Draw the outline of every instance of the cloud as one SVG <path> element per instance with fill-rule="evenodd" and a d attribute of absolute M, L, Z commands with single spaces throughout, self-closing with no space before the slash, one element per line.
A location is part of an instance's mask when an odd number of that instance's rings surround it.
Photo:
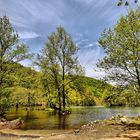
<path fill-rule="evenodd" d="M 104 58 L 104 51 L 100 48 L 98 43 L 98 39 L 101 33 L 105 28 L 112 27 L 122 14 L 123 15 L 127 13 L 124 7 L 117 7 L 117 0 L 77 0 L 23 0 L 0 0 L 0 16 L 7 15 L 10 19 L 11 22 L 15 29 L 19 34 L 21 39 L 30 46 L 30 50 L 34 52 L 38 52 L 46 41 L 51 32 L 55 31 L 57 26 L 63 26 L 71 35 L 76 44 L 80 49 L 78 53 L 79 59 L 81 64 L 85 67 L 87 72 L 86 75 L 90 76 L 94 76 L 93 70 L 96 66 L 98 59 Z"/>
<path fill-rule="evenodd" d="M 92 43 L 91 43 L 87 46 L 92 47 L 95 45 Z"/>
<path fill-rule="evenodd" d="M 86 72 L 87 76 L 96 78 L 97 79 L 103 79 L 104 75 L 105 77 L 105 72 L 97 71 L 96 72 L 93 68 L 89 67 L 86 67 Z"/>
<path fill-rule="evenodd" d="M 78 51 L 79 60 L 81 64 L 85 69 L 86 71 L 86 75 L 91 77 L 95 77 L 99 79 L 102 77 L 103 77 L 104 73 L 103 72 L 95 71 L 96 65 L 99 59 L 101 59 L 105 56 L 104 51 L 103 49 L 99 47 L 99 45 L 98 41 L 94 41 L 88 37 L 86 33 L 78 33 L 75 40 L 76 41 L 76 45 L 80 48 L 79 53 Z"/>
<path fill-rule="evenodd" d="M 20 32 L 18 33 L 20 37 L 20 39 L 30 39 L 39 37 L 41 36 L 34 32 L 29 32 L 23 31 L 25 32 Z"/>

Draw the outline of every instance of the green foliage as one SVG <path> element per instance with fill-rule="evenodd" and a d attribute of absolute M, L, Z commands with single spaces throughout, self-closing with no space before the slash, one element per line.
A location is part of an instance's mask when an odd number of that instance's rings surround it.
<path fill-rule="evenodd" d="M 133 87 L 127 87 L 129 86 L 125 87 L 127 86 L 123 87 L 113 87 L 107 90 L 111 91 L 107 93 L 109 94 L 105 94 L 104 97 L 104 102 L 105 102 L 107 106 L 130 106 L 134 107 L 136 106 L 140 106 L 140 97 L 139 93 L 134 91 Z"/>
<path fill-rule="evenodd" d="M 105 102 L 107 106 L 125 106 L 126 104 L 126 100 L 125 96 L 121 96 L 123 95 L 123 90 L 121 88 L 111 87 L 111 88 L 107 90 L 109 90 L 108 94 L 105 94 L 104 97 L 104 102 Z"/>
<path fill-rule="evenodd" d="M 14 107 L 17 104 L 21 106 L 27 106 L 28 104 L 28 97 L 30 92 L 30 105 L 45 105 L 50 108 L 50 104 L 56 104 L 58 107 L 58 95 L 55 89 L 55 86 L 50 76 L 49 75 L 45 75 L 41 73 L 35 71 L 30 68 L 26 67 L 23 67 L 23 66 L 19 64 L 13 63 L 11 67 L 12 71 L 11 75 L 13 78 L 13 86 L 10 88 L 11 92 L 10 98 L 10 102 Z M 107 87 L 112 86 L 102 81 L 87 77 L 79 76 L 71 85 L 70 84 L 71 88 L 67 94 L 66 99 L 67 97 L 66 102 L 67 106 L 72 105 L 101 105 L 103 102 L 103 96 L 105 92 Z"/>
<path fill-rule="evenodd" d="M 55 104 L 58 106 L 58 95 L 56 91 L 55 90 L 54 85 L 52 81 L 49 76 L 35 71 L 30 68 L 21 66 L 20 64 L 12 63 L 11 69 L 13 69 L 11 75 L 14 82 L 12 82 L 13 86 L 9 89 L 11 93 L 12 94 L 3 94 L 5 97 L 3 101 L 1 99 L 4 108 L 9 106 L 7 102 L 14 106 L 17 104 L 21 106 L 26 106 L 29 104 L 28 101 L 29 94 L 30 92 L 30 105 L 45 105 L 50 108 L 50 104 Z M 114 87 L 110 85 L 103 81 L 88 77 L 80 76 L 77 81 L 73 83 L 71 89 L 67 95 L 66 98 L 66 102 L 67 106 L 71 105 L 78 106 L 82 106 L 97 105 L 120 106 L 124 105 L 125 106 L 139 106 L 140 101 L 140 97 L 138 93 L 136 93 L 133 89 L 133 87 Z M 26 82 L 29 84 L 27 87 Z"/>
<path fill-rule="evenodd" d="M 126 90 L 127 89 L 125 89 L 122 94 L 121 97 L 122 95 L 125 99 L 125 105 L 128 106 L 135 107 L 136 106 L 140 106 L 140 94 L 139 93 L 134 91 L 133 88 L 134 87 L 131 88 L 131 87 Z"/>
<path fill-rule="evenodd" d="M 10 92 L 9 87 L 13 86 L 13 75 L 11 75 L 13 68 L 14 65 L 11 63 L 16 62 L 18 62 L 26 58 L 29 58 L 30 56 L 27 52 L 27 47 L 23 44 L 19 44 L 18 42 L 19 38 L 17 33 L 14 30 L 11 24 L 10 23 L 9 19 L 5 16 L 4 16 L 0 18 L 0 98 L 0 109 L 1 107 L 0 113 L 1 115 L 4 114 L 4 110 L 6 110 L 10 103 L 8 101 L 9 94 Z"/>
<path fill-rule="evenodd" d="M 13 87 L 12 88 L 12 104 L 16 104 L 16 103 L 20 105 L 29 105 L 27 106 L 33 105 L 40 104 L 41 101 L 39 100 L 42 95 L 41 93 L 41 89 L 40 89 L 41 87 L 39 82 L 40 78 L 40 73 L 37 72 L 28 67 L 23 67 L 23 66 L 19 64 L 14 64 L 16 65 L 14 70 L 16 70 L 13 72 L 14 78 L 14 83 L 15 83 Z"/>
<path fill-rule="evenodd" d="M 82 105 L 85 106 L 92 106 L 96 105 L 94 97 L 95 97 L 94 94 L 93 90 L 92 92 L 92 87 L 86 87 L 86 89 L 85 93 L 82 94 Z"/>
<path fill-rule="evenodd" d="M 83 81 L 82 88 L 83 88 L 80 93 L 80 90 L 76 92 L 72 91 L 72 92 L 69 96 L 71 97 L 69 97 L 71 100 L 71 104 L 74 105 L 101 105 L 105 104 L 104 101 L 104 95 L 106 95 L 109 91 L 108 89 L 112 87 L 114 87 L 110 85 L 103 81 L 94 79 L 95 78 L 85 77 L 81 77 L 81 81 Z M 80 83 L 78 84 L 81 86 Z M 81 89 L 81 87 L 79 88 Z"/>
<path fill-rule="evenodd" d="M 138 10 L 131 10 L 126 16 L 122 16 L 113 29 L 109 29 L 104 31 L 101 36 L 99 40 L 100 47 L 101 47 L 105 50 L 106 54 L 105 58 L 99 62 L 97 66 L 106 72 L 107 75 L 106 80 L 122 85 L 133 85 L 135 91 L 136 89 L 138 93 L 139 91 L 140 93 L 140 60 L 139 62 L 140 54 L 140 9 L 136 9 Z"/>
<path fill-rule="evenodd" d="M 83 72 L 82 68 L 79 64 L 76 53 L 77 53 L 78 49 L 75 45 L 70 35 L 66 32 L 64 28 L 60 27 L 58 27 L 56 33 L 52 33 L 48 38 L 48 40 L 45 46 L 42 51 L 42 53 L 38 55 L 39 64 L 38 62 L 38 64 L 42 70 L 44 74 L 45 77 L 46 75 L 48 79 L 46 79 L 48 93 L 54 93 L 53 97 L 55 98 L 55 102 L 56 102 L 54 106 L 57 104 L 58 104 L 57 109 L 58 107 L 60 111 L 63 106 L 64 111 L 68 97 L 67 95 L 72 88 L 75 87 L 74 84 L 78 78 L 79 75 L 83 74 Z M 48 80 L 49 78 L 49 82 Z"/>
<path fill-rule="evenodd" d="M 5 110 L 9 107 L 10 103 L 10 101 L 9 94 L 10 96 L 9 91 L 8 89 L 4 89 L 0 88 L 0 92 L 1 90 L 0 95 L 0 116 L 4 116 L 5 114 Z"/>

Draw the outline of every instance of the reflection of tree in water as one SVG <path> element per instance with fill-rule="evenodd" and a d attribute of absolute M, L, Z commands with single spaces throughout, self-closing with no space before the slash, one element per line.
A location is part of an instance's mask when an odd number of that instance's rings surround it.
<path fill-rule="evenodd" d="M 58 120 L 59 122 L 58 129 L 65 129 L 66 127 L 66 115 L 61 116 L 63 115 L 58 115 Z"/>
<path fill-rule="evenodd" d="M 25 120 L 28 120 L 30 115 L 30 111 L 28 110 L 26 110 L 26 116 Z"/>

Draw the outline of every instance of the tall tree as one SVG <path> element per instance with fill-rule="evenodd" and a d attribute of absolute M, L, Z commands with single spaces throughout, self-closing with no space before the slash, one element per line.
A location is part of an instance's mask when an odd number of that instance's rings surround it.
<path fill-rule="evenodd" d="M 104 49 L 106 54 L 106 55 L 103 60 L 100 61 L 97 66 L 103 70 L 105 70 L 107 74 L 108 80 L 112 80 L 114 83 L 114 81 L 119 84 L 128 85 L 134 85 L 135 89 L 139 92 L 140 92 L 140 9 L 136 9 L 138 10 L 131 10 L 128 14 L 128 15 L 121 17 L 114 28 L 112 29 L 105 30 L 102 34 L 99 40 L 100 47 Z"/>
<path fill-rule="evenodd" d="M 56 90 L 58 94 L 58 98 L 59 110 L 61 110 L 62 109 L 61 105 L 62 106 L 64 111 L 66 107 L 66 101 L 67 95 L 72 86 L 70 85 L 79 77 L 77 76 L 83 73 L 83 69 L 82 68 L 79 64 L 78 59 L 76 54 L 77 54 L 78 49 L 75 45 L 70 36 L 65 30 L 63 27 L 58 27 L 56 33 L 52 33 L 48 38 L 48 41 L 43 49 L 41 54 L 39 55 L 39 59 L 40 65 L 44 72 L 50 75 L 51 75 L 53 83 L 54 83 L 55 87 Z M 61 103 L 62 101 L 62 105 Z"/>
<path fill-rule="evenodd" d="M 10 78 L 10 73 L 13 68 L 12 69 L 10 68 L 14 66 L 12 65 L 10 65 L 14 62 L 18 62 L 26 58 L 30 57 L 31 56 L 27 53 L 27 49 L 28 49 L 24 44 L 20 44 L 18 43 L 19 39 L 19 37 L 17 33 L 14 30 L 11 24 L 10 23 L 9 19 L 5 16 L 4 16 L 0 18 L 0 114 L 3 115 L 5 110 L 7 109 L 9 101 L 8 103 L 8 95 L 9 97 L 8 91 L 9 85 L 10 87 L 13 83 L 12 80 L 14 79 Z"/>

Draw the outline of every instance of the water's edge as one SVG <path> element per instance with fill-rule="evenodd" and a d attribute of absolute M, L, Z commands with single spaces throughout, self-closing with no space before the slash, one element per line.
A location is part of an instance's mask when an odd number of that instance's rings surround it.
<path fill-rule="evenodd" d="M 47 111 L 33 108 L 29 111 L 26 111 L 25 108 L 22 108 L 17 111 L 13 108 L 8 111 L 7 114 L 7 119 L 9 120 L 13 120 L 19 118 L 23 119 L 25 122 L 22 128 L 24 130 L 33 130 L 31 129 L 38 130 L 36 129 L 45 130 L 71 130 L 76 129 L 82 126 L 82 125 L 92 121 L 99 120 L 109 119 L 112 116 L 119 114 L 125 115 L 130 117 L 135 116 L 139 116 L 140 114 L 140 107 L 130 108 L 132 107 L 117 107 L 109 108 L 101 106 L 93 106 L 89 107 L 72 107 L 72 113 L 68 115 L 64 116 L 60 116 L 56 113 L 52 111 L 48 110 Z"/>

